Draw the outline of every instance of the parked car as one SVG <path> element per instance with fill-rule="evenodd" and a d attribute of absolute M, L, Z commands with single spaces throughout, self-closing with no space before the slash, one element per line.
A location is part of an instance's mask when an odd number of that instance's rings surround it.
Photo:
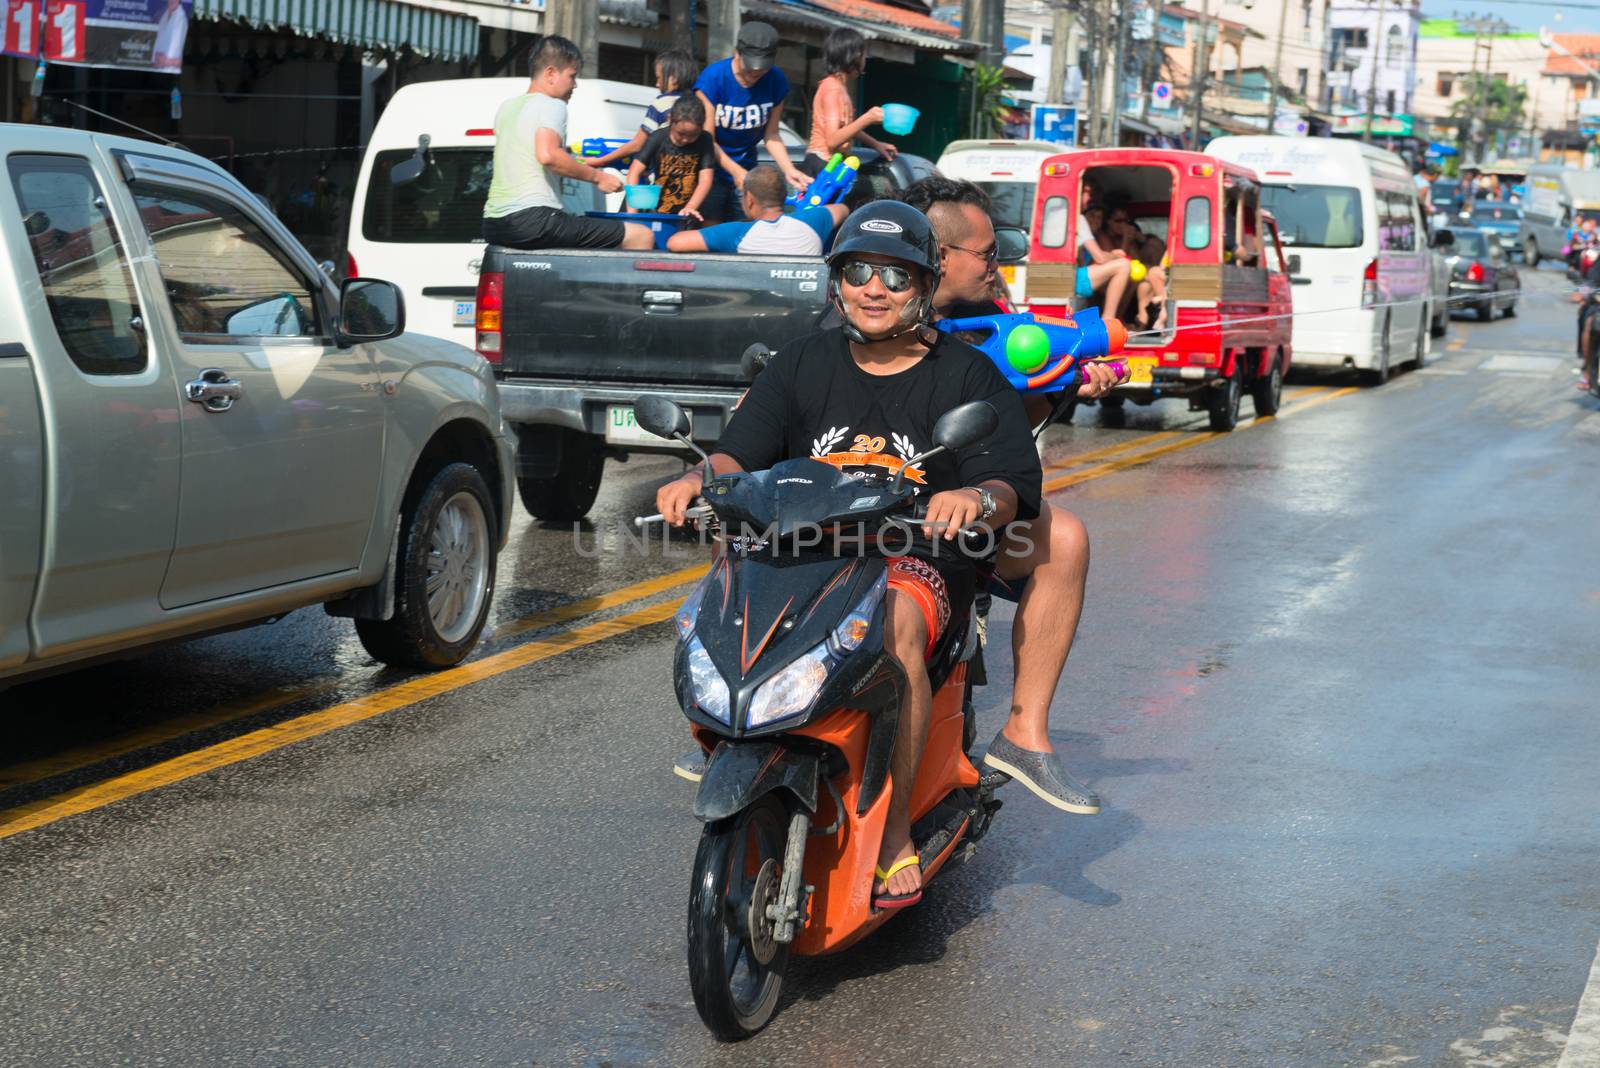
<path fill-rule="evenodd" d="M 171 640 L 276 619 L 295 609 L 323 603 L 333 615 L 352 616 L 367 651 L 389 663 L 436 668 L 461 661 L 478 638 L 492 598 L 496 555 L 508 529 L 514 457 L 488 364 L 463 347 L 405 333 L 405 302 L 396 285 L 362 277 L 335 285 L 284 227 L 234 178 L 199 156 L 148 142 L 41 126 L 0 125 L 7 181 L 0 184 L 0 399 L 0 623 L 0 680 L 11 681 Z"/>
<path fill-rule="evenodd" d="M 948 144 L 938 161 L 938 170 L 947 177 L 971 181 L 988 194 L 992 203 L 991 216 L 996 226 L 1028 231 L 1032 225 L 1040 170 L 1046 160 L 1065 151 L 1062 145 L 1050 142 L 1023 140 L 959 140 Z M 1026 256 L 1018 263 L 1002 263 L 1000 270 L 1013 301 L 1021 306 L 1027 303 Z"/>
<path fill-rule="evenodd" d="M 1451 290 L 1453 310 L 1475 309 L 1480 320 L 1491 321 L 1497 308 L 1507 317 L 1514 316 L 1520 287 L 1520 275 L 1497 235 L 1471 227 L 1457 226 L 1441 232 L 1451 234 L 1449 246 L 1452 273 Z"/>
<path fill-rule="evenodd" d="M 1518 241 L 1523 219 L 1523 211 L 1520 206 L 1503 200 L 1481 200 L 1474 203 L 1470 213 L 1464 221 L 1468 225 L 1499 237 L 1507 254 L 1519 258 L 1523 255 Z"/>
<path fill-rule="evenodd" d="M 1373 385 L 1384 381 L 1394 365 L 1419 363 L 1426 357 L 1432 308 L 1431 255 L 1413 176 L 1402 158 L 1374 146 L 1336 139 L 1228 135 L 1210 142 L 1207 152 L 1254 170 L 1260 177 L 1262 204 L 1277 217 L 1295 286 L 1294 354 L 1297 365 L 1358 368 Z"/>
<path fill-rule="evenodd" d="M 1074 310 L 1078 211 L 1084 180 L 1092 175 L 1104 196 L 1124 206 L 1133 222 L 1147 234 L 1168 242 L 1168 298 L 1164 332 L 1133 335 L 1122 353 L 1130 370 L 1130 381 L 1101 402 L 1123 398 L 1146 404 L 1163 397 L 1187 397 L 1192 408 L 1208 410 L 1212 430 L 1231 431 L 1238 423 L 1242 395 L 1251 394 L 1257 416 L 1275 413 L 1291 358 L 1291 284 L 1271 215 L 1261 210 L 1260 187 L 1250 171 L 1195 152 L 1130 148 L 1079 151 L 1050 158 L 1042 168 L 1032 234 L 1031 307 L 1036 314 L 1062 315 Z"/>

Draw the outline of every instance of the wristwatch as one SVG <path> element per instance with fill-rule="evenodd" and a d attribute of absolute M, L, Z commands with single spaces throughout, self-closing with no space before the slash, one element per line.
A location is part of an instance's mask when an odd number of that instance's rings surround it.
<path fill-rule="evenodd" d="M 973 487 L 980 497 L 980 513 L 978 517 L 979 521 L 986 521 L 997 513 L 997 505 L 995 499 L 991 493 L 982 487 Z"/>

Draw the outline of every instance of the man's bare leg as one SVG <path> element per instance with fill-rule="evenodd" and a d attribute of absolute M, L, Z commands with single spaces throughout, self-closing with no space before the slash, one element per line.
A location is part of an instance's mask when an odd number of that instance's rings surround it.
<path fill-rule="evenodd" d="M 1010 532 L 999 554 L 997 572 L 1000 579 L 1022 591 L 1012 629 L 1015 681 L 1010 716 L 984 762 L 1020 780 L 1042 798 L 1062 810 L 1085 814 L 1099 812 L 1099 798 L 1064 772 L 1055 756 L 1047 731 L 1050 705 L 1070 651 L 1082 609 L 1090 552 L 1086 529 L 1074 514 L 1047 504 L 1039 517 L 1019 532 Z"/>
<path fill-rule="evenodd" d="M 892 792 L 877 866 L 887 871 L 898 861 L 916 852 L 910 836 L 910 801 L 931 718 L 932 694 L 924 657 L 929 633 L 921 610 L 912 597 L 891 588 L 886 609 L 886 648 L 905 672 L 907 683 L 901 706 L 895 746 L 891 762 Z M 911 864 L 892 875 L 885 892 L 895 895 L 912 894 L 922 886 L 921 867 Z"/>

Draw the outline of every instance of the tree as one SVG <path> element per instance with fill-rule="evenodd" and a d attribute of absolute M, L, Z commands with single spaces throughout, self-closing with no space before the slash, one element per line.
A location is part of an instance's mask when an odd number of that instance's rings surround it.
<path fill-rule="evenodd" d="M 1009 109 L 1002 98 L 1006 88 L 1003 68 L 976 64 L 973 69 L 974 119 L 973 137 L 982 138 L 993 137 L 1004 123 Z"/>
<path fill-rule="evenodd" d="M 1452 114 L 1458 121 L 1461 132 L 1460 144 L 1465 149 L 1486 144 L 1498 144 L 1501 132 L 1515 134 L 1526 125 L 1524 117 L 1527 94 L 1526 86 L 1514 85 L 1485 73 L 1467 75 L 1465 96 L 1451 107 Z"/>

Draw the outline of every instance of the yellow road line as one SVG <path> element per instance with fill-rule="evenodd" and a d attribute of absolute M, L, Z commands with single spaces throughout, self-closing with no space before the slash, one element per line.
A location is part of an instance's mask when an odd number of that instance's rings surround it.
<path fill-rule="evenodd" d="M 1149 433 L 1121 443 L 1081 453 L 1069 455 L 1044 466 L 1043 473 L 1047 475 L 1053 471 L 1062 470 L 1127 452 L 1142 447 L 1170 439 L 1188 431 L 1185 425 L 1169 430 Z M 1313 385 L 1298 388 L 1284 394 L 1285 401 L 1331 389 L 1331 386 Z M 1187 426 L 1199 426 L 1198 421 Z"/>
<path fill-rule="evenodd" d="M 140 769 L 0 813 L 0 840 L 270 752 L 277 749 L 416 704 L 584 646 L 591 645 L 670 618 L 677 607 L 670 602 L 639 609 L 610 620 L 590 624 L 449 669 L 402 683 L 354 700 L 301 716 Z M 1225 435 L 1209 431 L 1047 482 L 1046 492 L 1098 478 Z M 641 586 L 664 592 L 675 578 L 684 584 L 703 574 L 703 567 L 693 567 L 586 600 L 590 603 L 615 604 L 642 596 Z M 1358 391 L 1356 387 L 1347 387 L 1283 408 L 1279 415 L 1293 414 Z M 520 620 L 580 613 L 582 601 Z M 1239 428 L 1245 429 L 1272 420 L 1265 416 Z"/>
<path fill-rule="evenodd" d="M 185 735 L 258 714 L 331 691 L 348 678 L 327 677 L 292 687 L 244 697 L 200 712 L 187 714 L 95 744 L 67 749 L 36 760 L 0 768 L 0 790 L 18 787 L 70 772 L 179 738 Z M 704 576 L 706 566 L 701 564 L 549 609 L 537 611 L 494 628 L 492 638 L 508 637 L 546 628 L 682 587 Z"/>
<path fill-rule="evenodd" d="M 1046 481 L 1042 488 L 1044 493 L 1052 493 L 1097 478 L 1144 464 L 1152 460 L 1226 436 L 1227 432 L 1208 432 L 1192 434 L 1179 440 L 1129 456 L 1099 464 L 1089 468 Z M 1258 417 L 1249 423 L 1241 424 L 1234 433 L 1263 424 L 1281 416 L 1302 411 L 1358 391 L 1359 387 L 1346 387 L 1307 399 L 1281 409 L 1277 416 Z"/>
<path fill-rule="evenodd" d="M 0 813 L 0 839 L 8 837 L 236 763 L 445 694 L 583 646 L 591 645 L 639 628 L 670 619 L 677 605 L 665 602 L 605 621 L 594 623 L 450 669 L 405 682 L 357 699 L 286 721 L 131 772 Z"/>

